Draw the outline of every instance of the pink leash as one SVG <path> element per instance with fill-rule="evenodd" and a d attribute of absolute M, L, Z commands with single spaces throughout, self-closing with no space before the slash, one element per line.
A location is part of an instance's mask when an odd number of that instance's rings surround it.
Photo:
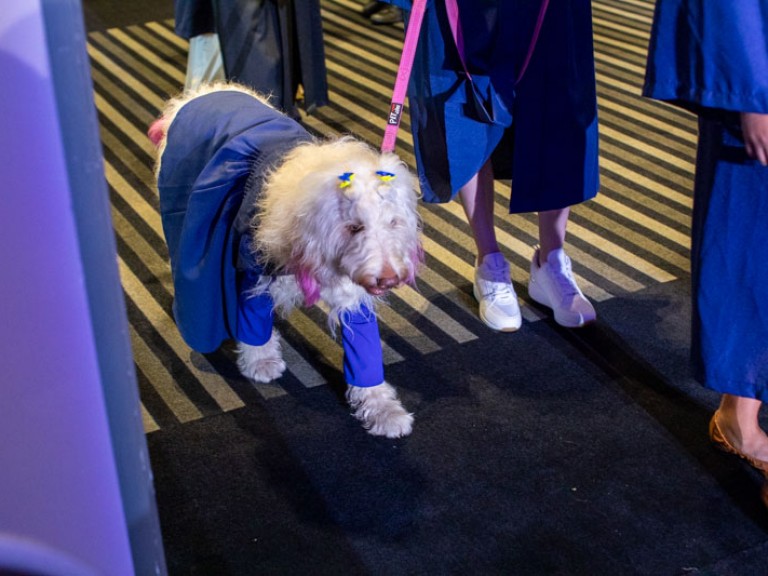
<path fill-rule="evenodd" d="M 389 114 L 381 148 L 381 152 L 394 152 L 397 135 L 414 58 L 426 5 L 426 0 L 414 0 L 411 11 L 405 37 L 403 50 L 393 92 Z"/>
<path fill-rule="evenodd" d="M 389 115 L 381 148 L 381 152 L 394 152 L 396 139 L 414 58 L 426 5 L 426 0 L 414 0 L 411 11 L 402 53 L 392 97 Z M 445 0 L 449 22 L 464 72 L 471 82 L 471 77 L 464 60 L 464 46 L 460 23 L 458 6 L 456 0 Z M 524 62 L 518 74 L 515 84 L 521 81 L 531 60 L 540 32 L 548 6 L 550 0 L 542 0 L 536 23 Z"/>

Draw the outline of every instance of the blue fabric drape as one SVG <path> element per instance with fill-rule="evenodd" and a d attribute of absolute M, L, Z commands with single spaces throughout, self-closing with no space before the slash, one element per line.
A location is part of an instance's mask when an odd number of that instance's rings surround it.
<path fill-rule="evenodd" d="M 471 83 L 463 72 L 442 1 L 428 3 L 408 91 L 411 123 L 419 179 L 425 202 L 447 202 L 491 158 L 496 178 L 513 180 L 510 212 L 528 212 L 561 208 L 593 198 L 599 189 L 597 115 L 590 1 L 586 0 L 560 0 L 550 3 L 532 59 L 520 84 L 514 85 L 530 45 L 540 7 L 539 1 L 458 0 L 464 43 L 464 58 L 472 78 Z"/>
<path fill-rule="evenodd" d="M 664 0 L 657 3 L 649 48 L 648 63 L 643 92 L 646 96 L 679 104 L 697 112 L 718 110 L 743 111 L 768 113 L 768 4 L 768 0 L 740 0 L 736 1 L 702 0 Z"/>

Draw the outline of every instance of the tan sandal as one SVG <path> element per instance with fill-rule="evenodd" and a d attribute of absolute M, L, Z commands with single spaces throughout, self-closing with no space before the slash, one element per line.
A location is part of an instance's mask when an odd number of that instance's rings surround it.
<path fill-rule="evenodd" d="M 719 409 L 713 415 L 709 424 L 709 436 L 712 442 L 721 450 L 727 453 L 734 454 L 747 461 L 750 465 L 759 470 L 768 476 L 768 462 L 757 459 L 742 452 L 733 446 L 720 427 L 718 420 Z"/>

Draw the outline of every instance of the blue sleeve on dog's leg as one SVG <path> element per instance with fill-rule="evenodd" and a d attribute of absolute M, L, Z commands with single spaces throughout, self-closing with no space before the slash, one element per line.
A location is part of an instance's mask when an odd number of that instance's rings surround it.
<path fill-rule="evenodd" d="M 342 341 L 344 353 L 343 369 L 347 384 L 360 387 L 369 387 L 381 384 L 384 380 L 383 355 L 378 324 L 375 314 L 367 308 L 363 306 L 359 312 L 345 312 L 342 321 Z"/>
<path fill-rule="evenodd" d="M 261 346 L 267 343 L 272 335 L 273 325 L 273 301 L 268 291 L 258 295 L 252 296 L 251 291 L 261 277 L 259 272 L 248 271 L 239 273 L 238 301 L 236 337 L 238 341 L 255 346 Z"/>

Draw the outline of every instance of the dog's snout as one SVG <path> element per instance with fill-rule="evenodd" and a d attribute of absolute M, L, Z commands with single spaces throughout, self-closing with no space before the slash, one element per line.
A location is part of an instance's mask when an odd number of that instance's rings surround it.
<path fill-rule="evenodd" d="M 390 265 L 386 264 L 381 271 L 376 280 L 376 285 L 383 290 L 387 290 L 398 287 L 401 282 L 400 274 Z"/>
<path fill-rule="evenodd" d="M 366 276 L 360 279 L 358 283 L 364 287 L 371 295 L 382 295 L 389 290 L 398 287 L 402 282 L 402 278 L 393 268 L 386 266 L 379 274 Z"/>
<path fill-rule="evenodd" d="M 397 287 L 400 283 L 400 279 L 397 275 L 390 276 L 377 278 L 377 287 L 388 290 Z"/>

